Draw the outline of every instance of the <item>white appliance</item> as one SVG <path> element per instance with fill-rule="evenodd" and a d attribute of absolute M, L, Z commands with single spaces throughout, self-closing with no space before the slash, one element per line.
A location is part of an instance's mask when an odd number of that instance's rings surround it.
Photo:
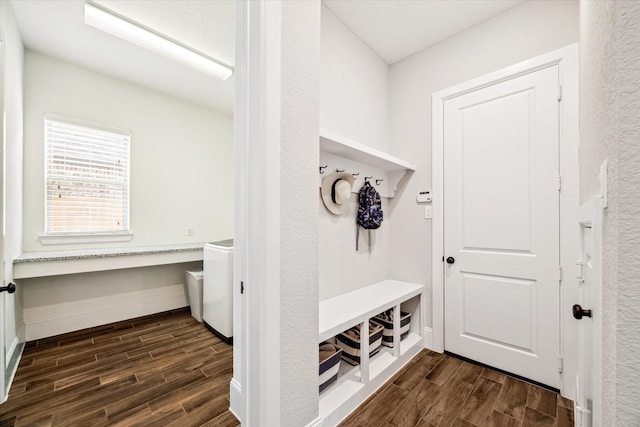
<path fill-rule="evenodd" d="M 203 261 L 204 267 L 203 298 L 203 323 L 218 336 L 227 342 L 231 344 L 233 332 L 233 239 L 205 244 Z"/>

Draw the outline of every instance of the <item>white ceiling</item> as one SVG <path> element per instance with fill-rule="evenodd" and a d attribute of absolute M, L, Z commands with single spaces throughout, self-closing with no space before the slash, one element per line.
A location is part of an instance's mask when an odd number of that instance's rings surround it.
<path fill-rule="evenodd" d="M 346 25 L 388 64 L 392 64 L 442 40 L 476 25 L 518 4 L 524 0 L 323 0 L 324 4 Z"/>
<path fill-rule="evenodd" d="M 234 77 L 222 81 L 160 56 L 89 26 L 84 23 L 84 0 L 12 0 L 23 42 L 27 48 L 129 81 L 186 99 L 218 110 L 233 113 Z M 230 65 L 234 65 L 235 37 L 235 3 L 230 1 L 196 0 L 131 0 L 125 1 L 102 0 L 96 1 L 114 11 Z"/>
<path fill-rule="evenodd" d="M 216 109 L 233 113 L 234 76 L 224 82 L 162 57 L 84 24 L 84 0 L 11 0 L 25 46 L 30 49 L 126 80 Z M 452 35 L 471 27 L 517 4 L 522 0 L 323 0 L 324 4 L 371 48 L 379 54 L 387 63 L 391 64 Z M 234 65 L 235 38 L 235 2 L 230 0 L 93 0 L 112 10 L 232 66 Z"/>

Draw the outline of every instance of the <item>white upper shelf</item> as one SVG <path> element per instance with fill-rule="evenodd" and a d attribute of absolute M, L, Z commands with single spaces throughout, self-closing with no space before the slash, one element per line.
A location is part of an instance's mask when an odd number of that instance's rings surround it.
<path fill-rule="evenodd" d="M 392 172 L 406 170 L 415 171 L 415 164 L 395 157 L 383 152 L 331 132 L 321 128 L 320 133 L 320 151 L 332 154 L 347 159 L 373 166 L 387 172 Z"/>

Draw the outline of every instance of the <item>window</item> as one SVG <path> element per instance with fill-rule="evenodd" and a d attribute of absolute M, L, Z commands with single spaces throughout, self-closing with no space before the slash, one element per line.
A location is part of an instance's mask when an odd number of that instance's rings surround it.
<path fill-rule="evenodd" d="M 46 183 L 45 232 L 46 236 L 63 235 L 129 234 L 130 142 L 130 132 L 77 121 L 48 114 L 45 117 L 45 179 Z"/>

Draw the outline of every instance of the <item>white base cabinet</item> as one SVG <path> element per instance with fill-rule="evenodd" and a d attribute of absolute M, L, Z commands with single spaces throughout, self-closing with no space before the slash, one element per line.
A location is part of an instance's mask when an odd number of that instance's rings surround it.
<path fill-rule="evenodd" d="M 424 347 L 422 310 L 424 286 L 395 280 L 385 280 L 366 287 L 335 297 L 320 302 L 319 317 L 319 343 L 327 340 L 344 331 L 357 325 L 361 325 L 361 330 L 367 331 L 369 319 L 388 309 L 394 309 L 394 343 L 401 343 L 391 348 L 385 347 L 376 355 L 369 357 L 368 339 L 361 340 L 361 365 L 354 366 L 342 361 L 337 381 L 321 393 L 319 399 L 319 416 L 322 421 L 321 425 L 327 427 L 336 425 L 362 403 L 406 364 Z M 402 303 L 406 304 L 402 311 L 412 311 L 412 322 L 410 332 L 404 339 L 400 340 L 400 312 Z"/>

